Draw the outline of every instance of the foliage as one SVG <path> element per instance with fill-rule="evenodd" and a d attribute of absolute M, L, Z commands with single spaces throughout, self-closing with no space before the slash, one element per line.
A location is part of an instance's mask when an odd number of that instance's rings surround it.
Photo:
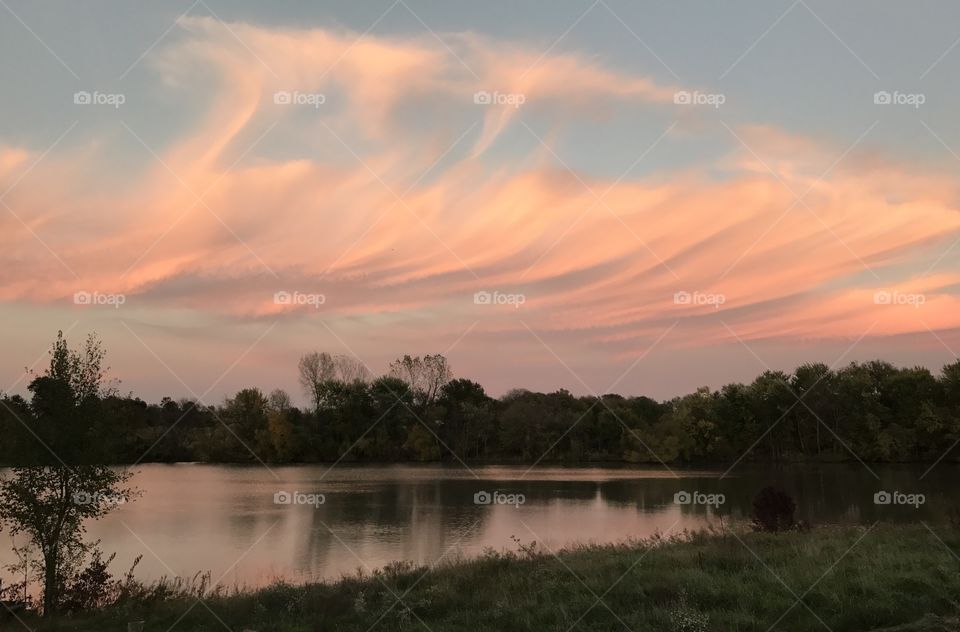
<path fill-rule="evenodd" d="M 133 495 L 125 486 L 130 474 L 103 464 L 111 457 L 110 431 L 103 424 L 101 402 L 110 394 L 104 386 L 103 350 L 98 340 L 91 336 L 82 351 L 71 351 L 61 333 L 52 347 L 50 364 L 45 374 L 33 380 L 29 387 L 34 395 L 25 417 L 16 419 L 35 441 L 19 440 L 15 465 L 0 481 L 0 526 L 5 526 L 11 535 L 26 534 L 42 558 L 42 579 L 45 615 L 55 613 L 60 607 L 65 585 L 74 567 L 91 546 L 83 540 L 86 521 L 100 518 Z"/>
<path fill-rule="evenodd" d="M 90 556 L 86 567 L 76 572 L 66 580 L 62 598 L 61 609 L 68 612 L 74 612 L 99 608 L 114 604 L 122 596 L 125 584 L 113 577 L 109 570 L 109 565 L 114 559 L 116 554 L 112 554 L 105 560 L 101 551 L 94 545 L 90 551 Z M 132 573 L 142 557 L 138 557 L 128 573 L 126 581 L 128 586 L 132 580 Z"/>
<path fill-rule="evenodd" d="M 0 397 L 0 464 L 15 465 L 51 461 L 51 452 L 116 463 L 190 461 L 222 462 L 451 461 L 478 459 L 526 462 L 730 463 L 743 461 L 854 460 L 885 462 L 956 460 L 960 451 L 950 452 L 960 439 L 960 360 L 944 367 L 939 376 L 923 368 L 898 368 L 883 362 L 854 363 L 835 370 L 822 363 L 804 364 L 792 372 L 766 371 L 748 384 L 733 383 L 716 390 L 707 388 L 667 401 L 617 395 L 577 396 L 563 389 L 545 394 L 516 389 L 492 399 L 479 384 L 463 377 L 454 379 L 447 360 L 441 355 L 403 356 L 390 364 L 388 375 L 373 378 L 358 359 L 321 352 L 305 353 L 297 369 L 310 405 L 297 409 L 286 392 L 245 388 L 218 404 L 165 398 L 155 405 L 102 388 L 97 396 L 83 395 L 105 373 L 94 368 L 97 346 L 82 354 L 67 356 L 30 384 L 30 402 L 16 395 Z M 66 432 L 56 410 L 71 409 L 70 424 L 86 438 L 79 442 Z M 93 444 L 94 452 L 74 448 Z"/>

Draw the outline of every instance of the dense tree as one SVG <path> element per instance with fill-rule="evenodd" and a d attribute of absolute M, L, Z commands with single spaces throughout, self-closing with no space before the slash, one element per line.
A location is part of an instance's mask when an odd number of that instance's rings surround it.
<path fill-rule="evenodd" d="M 244 389 L 215 406 L 166 398 L 154 405 L 101 386 L 98 397 L 88 395 L 104 372 L 95 367 L 98 351 L 93 349 L 64 360 L 62 352 L 47 373 L 30 382 L 30 402 L 16 395 L 0 398 L 0 463 L 18 464 L 27 459 L 51 458 L 48 448 L 57 453 L 91 442 L 112 462 L 200 460 L 230 462 L 388 461 L 405 460 L 610 461 L 679 463 L 800 460 L 930 461 L 957 458 L 949 450 L 960 441 L 960 361 L 945 366 L 939 376 L 923 368 L 899 368 L 884 362 L 852 363 L 836 370 L 821 363 L 803 364 L 791 372 L 765 371 L 749 384 L 730 383 L 717 390 L 705 388 L 665 402 L 613 394 L 580 398 L 566 391 L 539 394 L 518 388 L 494 400 L 478 383 L 462 378 L 454 379 L 444 356 L 403 356 L 391 364 L 387 375 L 373 379 L 357 359 L 317 352 L 302 357 L 298 372 L 310 403 L 305 411 L 293 405 L 287 392 Z M 60 430 L 66 425 L 80 433 L 85 441 L 76 441 Z"/>
<path fill-rule="evenodd" d="M 493 430 L 492 426 L 493 416 L 483 414 L 490 411 L 494 401 L 487 396 L 482 386 L 475 382 L 462 378 L 449 381 L 441 389 L 438 401 L 439 415 L 442 420 L 438 433 L 442 440 L 454 453 L 466 458 L 481 456 L 475 437 L 482 434 L 488 441 Z"/>

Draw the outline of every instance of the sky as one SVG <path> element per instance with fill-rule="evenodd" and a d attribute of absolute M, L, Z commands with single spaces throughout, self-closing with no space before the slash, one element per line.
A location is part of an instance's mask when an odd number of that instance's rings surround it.
<path fill-rule="evenodd" d="M 444 353 L 458 376 L 475 379 L 497 396 L 514 387 L 588 394 L 611 392 L 664 398 L 818 360 L 833 365 L 876 358 L 937 371 L 960 351 L 959 127 L 960 7 L 956 2 L 796 1 L 641 2 L 613 0 L 274 2 L 199 0 L 145 3 L 0 0 L 0 314 L 3 336 L 0 390 L 21 394 L 60 329 L 76 345 L 91 331 L 100 335 L 121 390 L 155 401 L 164 396 L 216 402 L 245 386 L 297 390 L 296 359 L 312 350 L 355 355 L 378 375 L 400 354 Z"/>

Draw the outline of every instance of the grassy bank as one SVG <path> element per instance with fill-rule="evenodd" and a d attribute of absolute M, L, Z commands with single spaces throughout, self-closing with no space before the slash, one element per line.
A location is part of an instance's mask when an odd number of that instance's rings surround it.
<path fill-rule="evenodd" d="M 446 563 L 431 570 L 401 564 L 371 575 L 347 578 L 334 583 L 299 586 L 278 585 L 250 593 L 207 596 L 202 603 L 187 596 L 134 600 L 99 612 L 51 622 L 25 621 L 30 627 L 44 631 L 71 630 L 97 632 L 126 629 L 126 621 L 143 619 L 146 632 L 218 630 L 294 631 L 335 630 L 428 630 L 432 632 L 539 630 L 767 631 L 777 622 L 775 630 L 860 631 L 886 629 L 905 631 L 960 630 L 955 619 L 960 598 L 960 563 L 947 547 L 960 554 L 960 533 L 945 526 L 905 526 L 878 525 L 873 528 L 820 528 L 807 533 L 776 535 L 748 533 L 701 534 L 613 546 L 582 547 L 553 554 L 524 547 L 518 553 L 491 553 L 479 559 Z"/>

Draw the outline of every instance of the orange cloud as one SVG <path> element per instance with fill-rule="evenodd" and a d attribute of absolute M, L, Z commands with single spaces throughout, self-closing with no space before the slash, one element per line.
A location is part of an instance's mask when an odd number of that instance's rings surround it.
<path fill-rule="evenodd" d="M 348 319 L 369 318 L 371 326 L 410 327 L 429 338 L 440 323 L 477 318 L 482 332 L 506 336 L 526 333 L 518 315 L 535 330 L 562 333 L 605 348 L 633 349 L 675 322 L 683 324 L 671 344 L 705 344 L 731 339 L 730 328 L 750 339 L 857 337 L 872 326 L 876 336 L 954 327 L 958 273 L 942 261 L 933 275 L 926 272 L 960 229 L 955 180 L 856 152 L 821 178 L 844 148 L 760 126 L 736 130 L 750 150 L 731 138 L 724 179 L 691 168 L 649 179 L 619 181 L 566 171 L 518 122 L 536 116 L 558 127 L 623 100 L 668 115 L 674 88 L 615 72 L 573 54 L 546 54 L 469 34 L 448 37 L 453 54 L 432 37 L 386 38 L 320 30 L 298 31 L 184 18 L 180 39 L 151 58 L 165 89 L 203 109 L 166 147 L 145 149 L 158 157 L 120 191 L 90 187 L 89 149 L 44 160 L 8 201 L 62 262 L 62 266 L 9 214 L 0 221 L 5 258 L 36 273 L 0 276 L 0 299 L 21 302 L 64 302 L 83 289 L 125 293 L 128 307 L 153 314 L 190 311 L 237 319 L 310 317 L 313 307 L 276 305 L 272 295 L 281 289 L 324 294 L 323 314 Z M 482 289 L 525 294 L 521 310 L 477 308 L 471 296 Z M 0 181 L 12 183 L 34 154 L 20 147 L 0 150 Z M 523 106 L 474 104 L 472 95 L 482 90 L 525 95 Z M 873 295 L 882 291 L 924 295 L 924 304 L 877 304 Z M 530 141 L 503 164 L 487 155 L 497 141 Z M 275 103 L 277 92 L 325 95 L 322 106 Z"/>

